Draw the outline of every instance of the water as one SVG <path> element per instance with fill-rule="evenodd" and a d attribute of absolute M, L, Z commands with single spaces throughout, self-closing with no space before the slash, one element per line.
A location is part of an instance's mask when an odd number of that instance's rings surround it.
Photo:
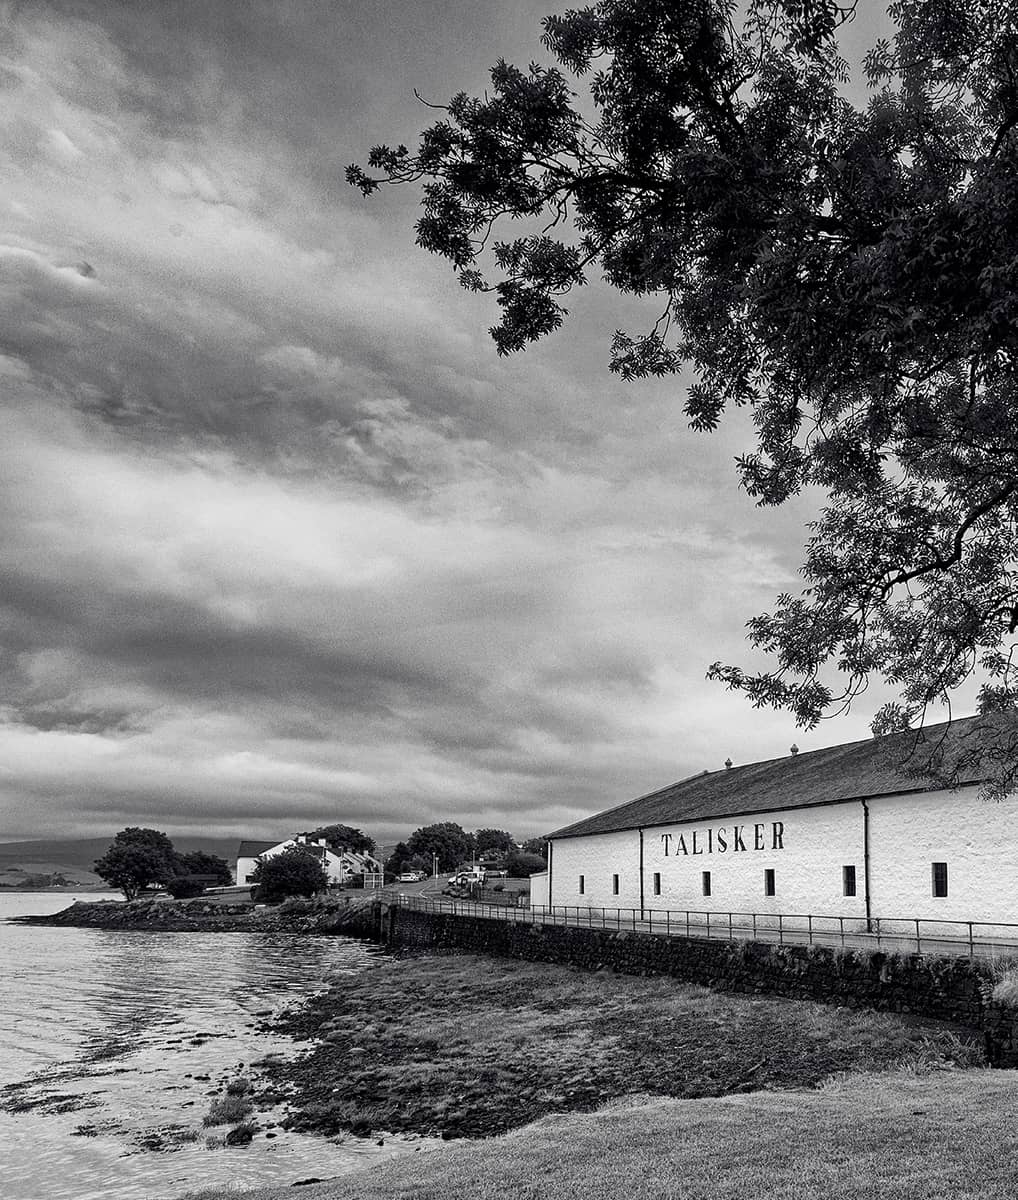
<path fill-rule="evenodd" d="M 340 1174 L 422 1145 L 398 1138 L 333 1140 L 291 1133 L 278 1129 L 279 1111 L 256 1113 L 261 1130 L 247 1147 L 218 1145 L 228 1128 L 208 1129 L 201 1124 L 217 1086 L 242 1075 L 248 1064 L 274 1053 L 295 1054 L 294 1043 L 259 1031 L 260 1016 L 277 1011 L 320 989 L 329 978 L 370 970 L 382 960 L 378 949 L 345 938 L 245 933 L 151 933 L 12 925 L 7 916 L 55 912 L 72 902 L 69 894 L 0 893 L 0 1193 L 8 1200 L 159 1200 L 218 1183 L 258 1186 Z"/>

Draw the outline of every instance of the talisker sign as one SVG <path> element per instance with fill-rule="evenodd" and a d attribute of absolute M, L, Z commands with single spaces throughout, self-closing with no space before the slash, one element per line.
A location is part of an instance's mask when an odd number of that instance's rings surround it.
<path fill-rule="evenodd" d="M 783 850 L 784 822 L 776 821 L 768 824 L 760 823 L 727 827 L 707 828 L 706 832 L 695 830 L 690 834 L 678 834 L 664 833 L 660 835 L 665 857 L 684 855 L 718 854 L 765 850 Z"/>

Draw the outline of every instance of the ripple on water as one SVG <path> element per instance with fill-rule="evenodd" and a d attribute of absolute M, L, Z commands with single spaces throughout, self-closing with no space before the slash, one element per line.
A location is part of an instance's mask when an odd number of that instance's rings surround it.
<path fill-rule="evenodd" d="M 273 1013 L 319 990 L 327 976 L 365 971 L 381 961 L 378 949 L 353 940 L 281 934 L 154 933 L 18 926 L 0 922 L 0 1105 L 0 1143 L 5 1147 L 4 1200 L 143 1200 L 219 1183 L 258 1184 L 332 1175 L 408 1149 L 406 1139 L 387 1139 L 383 1148 L 356 1138 L 338 1142 L 268 1128 L 279 1113 L 258 1113 L 263 1129 L 248 1147 L 217 1147 L 226 1129 L 209 1130 L 201 1124 L 213 1095 L 254 1061 L 271 1053 L 293 1053 L 293 1044 L 265 1032 L 258 1014 Z M 0 894 L 0 917 L 56 911 L 70 903 L 69 897 L 40 894 Z"/>

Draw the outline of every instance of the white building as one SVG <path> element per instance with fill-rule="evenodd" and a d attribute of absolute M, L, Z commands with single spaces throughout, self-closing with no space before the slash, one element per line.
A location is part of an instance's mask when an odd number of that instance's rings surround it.
<path fill-rule="evenodd" d="M 322 861 L 328 875 L 330 884 L 343 884 L 356 874 L 375 875 L 381 872 L 381 866 L 375 858 L 369 855 L 344 848 L 339 852 L 333 851 L 322 838 L 312 841 L 303 833 L 279 842 L 241 841 L 238 851 L 236 873 L 236 884 L 250 884 L 258 859 L 270 857 L 296 845 L 300 845 L 317 855 Z"/>
<path fill-rule="evenodd" d="M 699 913 L 790 914 L 855 918 L 860 929 L 879 921 L 885 929 L 910 920 L 1018 925 L 1018 796 L 998 803 L 981 798 L 979 784 L 986 773 L 978 762 L 961 765 L 954 790 L 909 776 L 902 763 L 916 761 L 916 734 L 907 732 L 694 776 L 559 830 L 549 837 L 547 872 L 531 878 L 531 903 L 617 909 L 694 911 Z M 963 747 L 968 752 L 987 727 L 976 717 L 923 730 L 917 753 Z"/>

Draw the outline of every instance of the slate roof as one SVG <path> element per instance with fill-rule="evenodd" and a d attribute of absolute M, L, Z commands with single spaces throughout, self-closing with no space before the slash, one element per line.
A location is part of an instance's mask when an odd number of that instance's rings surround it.
<path fill-rule="evenodd" d="M 913 730 L 693 776 L 548 834 L 550 839 L 616 832 L 643 827 L 736 816 L 762 811 L 804 807 L 911 792 L 921 792 L 981 782 L 987 775 L 979 750 L 991 735 L 998 739 L 1003 727 L 1012 747 L 1018 747 L 1018 733 L 1012 718 L 971 717 Z M 938 775 L 923 774 L 921 768 L 932 756 Z"/>
<path fill-rule="evenodd" d="M 237 854 L 237 858 L 244 857 L 256 857 L 277 845 L 282 841 L 287 839 L 278 839 L 280 840 L 270 842 L 262 841 L 244 840 L 240 842 Z"/>

